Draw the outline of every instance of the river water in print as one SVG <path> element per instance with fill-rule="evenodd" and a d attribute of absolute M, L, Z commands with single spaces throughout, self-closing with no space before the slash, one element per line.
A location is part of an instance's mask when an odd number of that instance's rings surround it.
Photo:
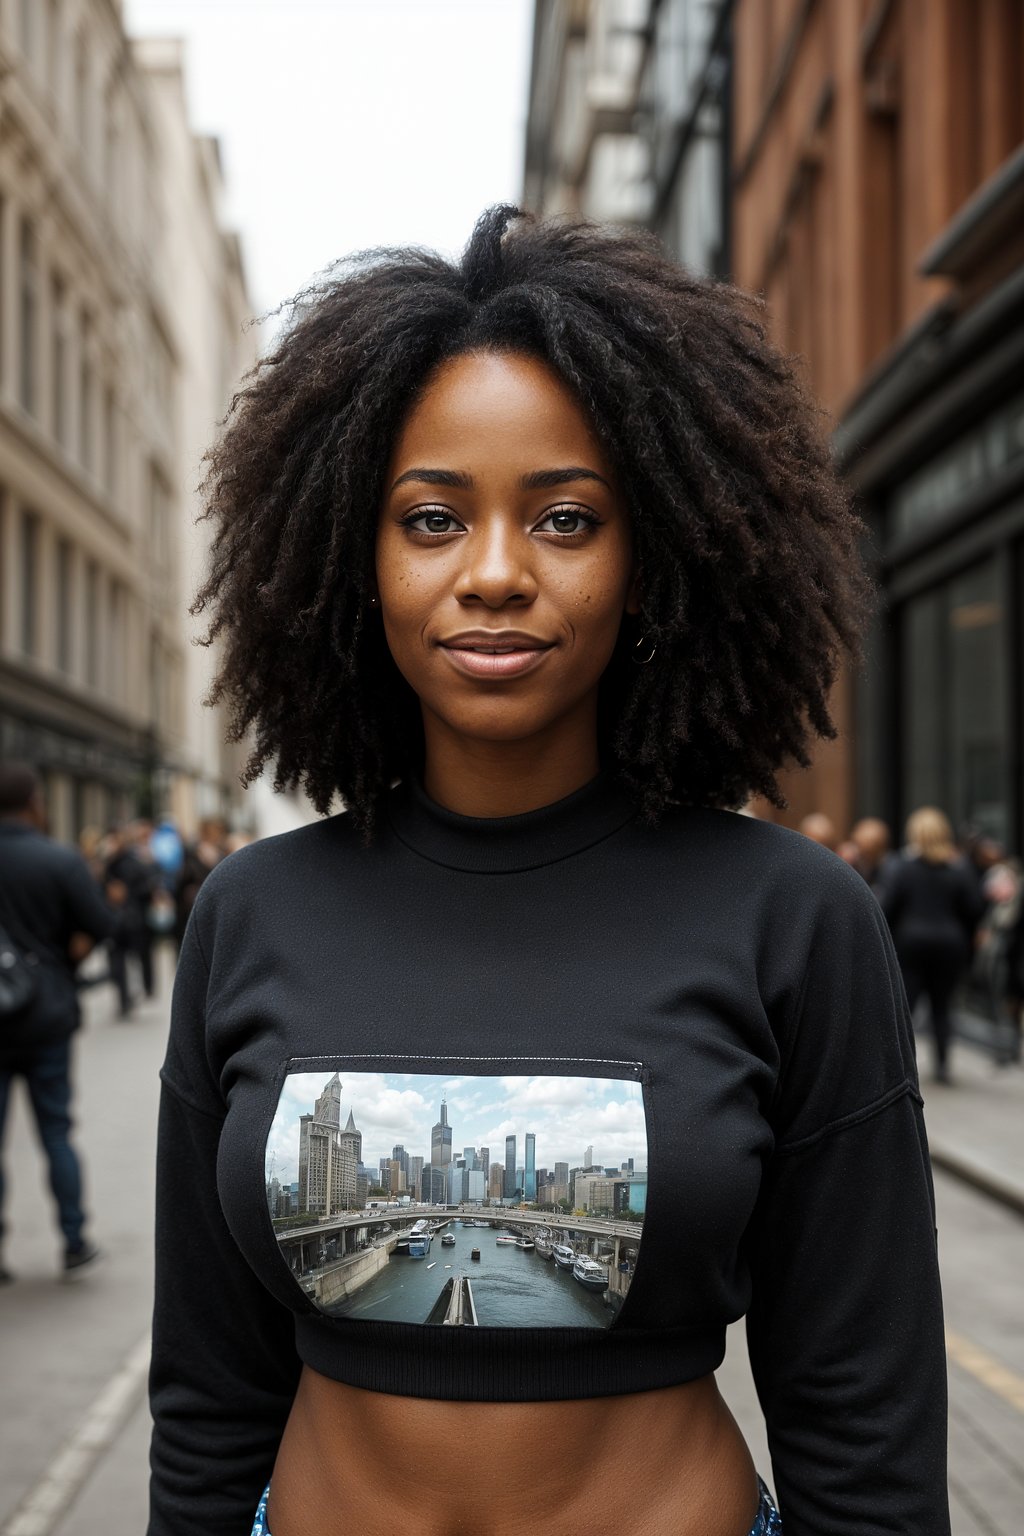
<path fill-rule="evenodd" d="M 328 1309 L 333 1316 L 425 1323 L 447 1280 L 458 1273 L 469 1277 L 479 1326 L 530 1327 L 607 1327 L 614 1315 L 599 1295 L 585 1289 L 573 1276 L 572 1271 L 532 1251 L 496 1243 L 497 1226 L 492 1229 L 466 1228 L 453 1221 L 445 1230 L 455 1233 L 455 1247 L 442 1246 L 440 1233 L 434 1237 L 426 1259 L 413 1259 L 400 1252 L 392 1255 L 386 1268 L 346 1301 Z M 471 1249 L 480 1249 L 480 1261 L 472 1261 Z"/>

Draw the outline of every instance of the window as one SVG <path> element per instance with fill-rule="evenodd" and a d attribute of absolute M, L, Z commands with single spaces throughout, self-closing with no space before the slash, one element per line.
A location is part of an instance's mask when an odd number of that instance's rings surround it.
<path fill-rule="evenodd" d="M 37 652 L 37 639 L 39 600 L 39 521 L 36 514 L 27 510 L 22 513 L 21 526 L 21 650 L 27 656 L 35 656 Z"/>
<path fill-rule="evenodd" d="M 149 681 L 151 720 L 159 728 L 166 724 L 166 709 L 164 695 L 164 682 L 160 639 L 155 629 L 150 631 Z"/>
<path fill-rule="evenodd" d="M 78 32 L 75 42 L 75 68 L 73 130 L 77 140 L 79 154 L 86 159 L 89 153 L 89 90 L 87 41 L 84 27 Z"/>
<path fill-rule="evenodd" d="M 65 285 L 59 275 L 53 274 L 51 296 L 52 340 L 52 427 L 54 436 L 59 444 L 66 449 L 69 445 L 68 418 L 68 349 L 66 295 Z"/>
<path fill-rule="evenodd" d="M 116 499 L 117 490 L 118 448 L 117 413 L 116 400 L 113 386 L 107 385 L 104 391 L 103 460 L 103 482 L 106 490 L 112 499 Z"/>
<path fill-rule="evenodd" d="M 903 612 L 903 757 L 902 814 L 929 803 L 942 808 L 956 826 L 966 821 L 977 823 L 988 835 L 1005 842 L 1010 826 L 1005 766 L 1009 759 L 1005 682 L 1006 618 L 1000 601 L 997 562 L 992 557 L 906 603 Z"/>
<path fill-rule="evenodd" d="M 83 311 L 80 323 L 80 371 L 79 394 L 79 458 L 83 468 L 90 472 L 93 468 L 94 367 L 91 352 L 92 326 L 88 315 Z"/>
<path fill-rule="evenodd" d="M 110 206 L 116 210 L 118 181 L 120 170 L 120 136 L 118 120 L 118 104 L 115 90 L 112 85 L 107 91 L 104 102 L 104 142 L 102 175 L 104 192 Z"/>
<path fill-rule="evenodd" d="M 47 78 L 50 91 L 56 100 L 61 95 L 61 77 L 63 56 L 61 22 L 61 0 L 48 0 L 47 11 L 46 41 L 47 59 Z"/>
<path fill-rule="evenodd" d="M 125 614 L 124 589 L 120 581 L 112 580 L 109 587 L 108 678 L 110 696 L 121 703 L 125 661 L 124 628 Z"/>
<path fill-rule="evenodd" d="M 0 654 L 7 648 L 7 624 L 5 618 L 5 612 L 7 592 L 7 561 L 8 557 L 6 545 L 7 522 L 6 493 L 0 485 Z"/>
<path fill-rule="evenodd" d="M 86 642 L 85 669 L 87 685 L 93 688 L 99 688 L 99 626 L 100 622 L 99 571 L 95 561 L 90 561 L 86 568 L 85 595 L 85 634 Z"/>
<path fill-rule="evenodd" d="M 73 600 L 73 558 L 71 545 L 67 539 L 61 539 L 57 546 L 56 618 L 56 656 L 58 669 L 70 675 L 72 668 Z"/>
<path fill-rule="evenodd" d="M 6 293 L 6 265 L 4 258 L 6 243 L 6 229 L 7 209 L 4 198 L 0 195 L 0 297 Z M 2 365 L 4 346 L 4 303 L 0 301 L 0 368 Z"/>
<path fill-rule="evenodd" d="M 169 496 L 163 476 L 155 463 L 151 462 L 150 466 L 149 507 L 149 539 L 151 556 L 156 564 L 162 566 L 168 561 L 170 553 L 169 544 Z"/>
<path fill-rule="evenodd" d="M 21 277 L 20 288 L 20 397 L 22 406 L 29 412 L 35 412 L 37 283 L 35 233 L 26 219 L 22 222 L 20 252 Z"/>
<path fill-rule="evenodd" d="M 20 0 L 20 38 L 23 55 L 30 66 L 34 66 L 38 56 L 38 34 L 37 23 L 38 19 L 37 0 Z"/>

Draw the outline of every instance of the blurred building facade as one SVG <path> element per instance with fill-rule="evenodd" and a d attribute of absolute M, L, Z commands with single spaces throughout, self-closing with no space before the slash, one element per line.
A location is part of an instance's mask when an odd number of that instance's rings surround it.
<path fill-rule="evenodd" d="M 217 140 L 191 132 L 186 107 L 183 46 L 179 40 L 146 39 L 133 42 L 132 55 L 149 83 L 154 124 L 163 162 L 158 191 L 163 235 L 159 248 L 159 289 L 165 297 L 178 352 L 179 414 L 174 496 L 183 514 L 179 523 L 180 616 L 203 579 L 209 548 L 208 526 L 196 520 L 203 457 L 244 373 L 255 363 L 258 349 L 255 329 L 246 329 L 252 315 L 238 234 L 226 227 L 222 209 L 224 190 L 222 163 Z M 202 706 L 215 671 L 216 649 L 186 642 L 182 657 L 183 719 L 178 771 L 172 770 L 166 788 L 178 823 L 193 828 L 203 816 L 238 820 L 242 749 L 225 743 L 225 712 Z M 202 633 L 201 620 L 186 638 Z"/>
<path fill-rule="evenodd" d="M 914 807 L 930 802 L 1019 849 L 1024 833 L 1024 643 L 1024 391 L 1024 11 L 1017 0 L 834 0 L 806 5 L 739 0 L 734 9 L 733 272 L 740 285 L 766 293 L 775 334 L 804 358 L 816 393 L 834 416 L 836 452 L 869 521 L 885 601 L 865 677 L 842 707 L 854 744 L 826 753 L 835 807 L 878 811 L 898 825 Z"/>
<path fill-rule="evenodd" d="M 62 838 L 139 812 L 170 811 L 186 820 L 201 806 L 224 810 L 238 792 L 221 756 L 194 737 L 191 700 L 197 686 L 184 616 L 191 573 L 186 542 L 195 479 L 187 464 L 198 434 L 193 412 L 208 411 L 208 439 L 226 405 L 244 358 L 236 318 L 246 308 L 237 248 L 220 230 L 216 257 L 197 282 L 178 250 L 184 232 L 207 257 L 217 200 L 204 181 L 208 151 L 164 103 L 165 75 L 138 57 L 123 29 L 120 6 L 105 0 L 7 0 L 0 8 L 0 754 L 30 758 L 45 775 L 52 828 Z M 213 323 L 217 334 L 204 360 L 195 358 L 195 328 Z M 181 142 L 188 137 L 192 152 L 192 183 L 180 174 Z"/>
<path fill-rule="evenodd" d="M 766 295 L 773 332 L 784 348 L 801 355 L 815 393 L 832 415 L 837 459 L 861 499 L 884 599 L 864 676 L 842 676 L 832 700 L 841 738 L 819 746 L 812 770 L 786 776 L 789 823 L 813 809 L 826 810 L 841 829 L 857 814 L 878 813 L 898 825 L 915 805 L 932 802 L 1019 848 L 1024 832 L 1024 400 L 1018 387 L 1024 338 L 1024 11 L 1014 0 L 586 0 L 537 0 L 524 197 L 529 207 L 645 223 L 686 263 Z M 603 77 L 616 72 L 620 89 L 614 119 L 599 104 L 614 94 Z M 603 152 L 603 138 L 632 142 Z"/>
<path fill-rule="evenodd" d="M 724 276 L 728 269 L 728 191 L 730 60 L 730 6 L 698 0 L 536 0 L 524 175 L 524 203 L 543 215 L 566 211 L 618 223 L 640 223 L 653 228 L 680 259 L 698 270 Z"/>

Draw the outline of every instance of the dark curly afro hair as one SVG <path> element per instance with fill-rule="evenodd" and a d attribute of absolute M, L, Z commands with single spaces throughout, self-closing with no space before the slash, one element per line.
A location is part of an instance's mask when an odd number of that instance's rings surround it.
<path fill-rule="evenodd" d="M 862 527 L 833 471 L 822 425 L 788 361 L 766 340 L 760 303 L 728 286 L 684 271 L 646 233 L 572 221 L 543 221 L 499 205 L 481 216 L 460 263 L 421 249 L 380 249 L 347 258 L 292 303 L 290 325 L 235 398 L 203 484 L 205 514 L 214 525 L 211 569 L 192 610 L 210 615 L 206 643 L 222 642 L 221 662 L 209 702 L 231 701 L 231 739 L 253 735 L 245 782 L 273 761 L 278 789 L 301 784 L 322 814 L 340 792 L 367 837 L 391 782 L 416 769 L 423 742 L 417 702 L 389 656 L 379 616 L 368 604 L 383 478 L 403 416 L 440 363 L 474 348 L 516 351 L 542 358 L 573 389 L 595 424 L 629 499 L 642 588 L 639 628 L 629 618 L 602 686 L 601 752 L 649 820 L 673 804 L 740 805 L 755 791 L 784 808 L 777 771 L 809 762 L 809 738 L 836 736 L 827 701 L 844 653 L 857 660 L 875 591 L 858 552 Z M 657 646 L 651 665 L 631 666 L 628 655 L 641 632 Z"/>

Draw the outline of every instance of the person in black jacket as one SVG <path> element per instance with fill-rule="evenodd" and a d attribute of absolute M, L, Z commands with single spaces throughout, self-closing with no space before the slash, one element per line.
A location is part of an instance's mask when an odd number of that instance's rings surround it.
<path fill-rule="evenodd" d="M 891 929 L 912 1014 L 920 995 L 928 994 L 935 1047 L 935 1076 L 937 1081 L 948 1085 L 951 1030 L 950 1000 L 969 963 L 976 929 L 985 906 L 974 881 L 957 856 L 949 821 L 937 807 L 923 807 L 911 814 L 906 827 L 907 857 L 895 865 L 879 896 Z"/>
<path fill-rule="evenodd" d="M 112 848 L 104 867 L 104 884 L 109 899 L 113 890 L 123 894 L 120 929 L 109 945 L 110 973 L 118 992 L 120 1020 L 130 1018 L 133 1005 L 128 973 L 128 956 L 134 956 L 138 963 L 144 992 L 147 999 L 154 997 L 153 936 L 149 921 L 150 908 L 157 885 L 157 870 L 139 854 L 137 828 L 125 826 L 115 830 Z"/>
<path fill-rule="evenodd" d="M 35 983 L 34 997 L 21 1013 L 3 1019 L 0 1031 L 0 1143 L 2 1138 L 11 1084 L 16 1075 L 24 1076 L 46 1158 L 64 1244 L 64 1270 L 75 1271 L 98 1256 L 98 1248 L 86 1237 L 80 1162 L 70 1140 L 71 1038 L 80 1021 L 73 969 L 94 944 L 113 935 L 117 924 L 79 853 L 45 836 L 46 815 L 40 781 L 28 764 L 0 763 L 0 922 L 18 951 L 28 960 Z M 0 1240 L 2 1236 L 3 1174 L 0 1166 Z M 12 1279 L 0 1258 L 0 1283 Z"/>

